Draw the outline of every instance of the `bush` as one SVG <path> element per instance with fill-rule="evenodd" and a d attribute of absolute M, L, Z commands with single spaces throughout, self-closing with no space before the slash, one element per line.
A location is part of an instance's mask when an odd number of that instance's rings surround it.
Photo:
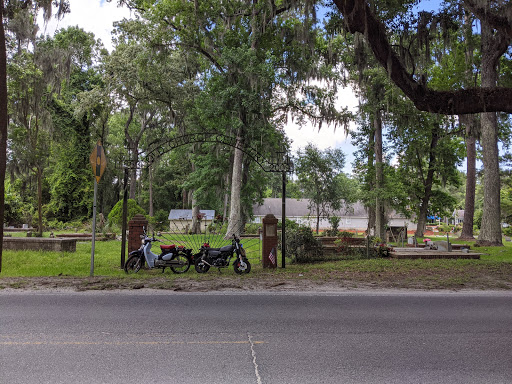
<path fill-rule="evenodd" d="M 299 228 L 300 224 L 295 221 L 294 221 L 287 218 L 285 220 L 286 228 L 287 232 L 288 230 L 289 229 L 295 229 L 295 230 Z M 278 225 L 278 229 L 282 229 L 282 221 L 280 220 L 277 225 Z"/>
<path fill-rule="evenodd" d="M 340 218 L 336 216 L 330 216 L 328 220 L 331 226 L 331 228 L 325 231 L 324 234 L 326 236 L 339 236 L 339 232 L 338 229 L 341 218 Z"/>
<path fill-rule="evenodd" d="M 261 226 L 260 224 L 252 223 L 245 225 L 244 233 L 247 234 L 258 234 L 258 232 Z"/>
<path fill-rule="evenodd" d="M 56 231 L 60 231 L 65 229 L 66 227 L 66 223 L 64 223 L 58 220 L 54 219 L 47 222 L 47 227 L 49 230 Z"/>
<path fill-rule="evenodd" d="M 314 238 L 313 232 L 309 226 L 300 225 L 296 228 L 287 228 L 286 233 L 286 248 L 290 255 L 292 255 L 292 262 L 301 263 L 306 263 L 320 260 L 322 257 L 322 248 L 319 242 Z"/>
<path fill-rule="evenodd" d="M 227 222 L 218 221 L 214 221 L 208 225 L 207 230 L 209 233 L 218 234 L 226 234 L 227 230 L 228 224 Z"/>
<path fill-rule="evenodd" d="M 123 201 L 121 199 L 112 209 L 108 216 L 108 219 L 111 224 L 115 224 L 121 226 L 122 222 Z M 133 199 L 128 199 L 127 204 L 128 207 L 127 212 L 127 220 L 130 221 L 136 214 L 140 214 L 145 215 L 144 209 L 139 206 Z"/>
<path fill-rule="evenodd" d="M 443 223 L 438 226 L 438 228 L 440 232 L 444 232 L 446 233 L 451 231 L 453 227 L 447 224 Z"/>
<path fill-rule="evenodd" d="M 154 216 L 149 218 L 149 223 L 154 230 L 157 231 L 164 231 L 169 230 L 169 226 L 168 213 L 165 209 L 161 209 L 156 212 Z"/>
<path fill-rule="evenodd" d="M 7 180 L 5 183 L 4 204 L 4 224 L 11 225 L 17 225 L 22 224 L 23 218 L 23 202 L 19 194 L 14 189 L 11 185 Z"/>

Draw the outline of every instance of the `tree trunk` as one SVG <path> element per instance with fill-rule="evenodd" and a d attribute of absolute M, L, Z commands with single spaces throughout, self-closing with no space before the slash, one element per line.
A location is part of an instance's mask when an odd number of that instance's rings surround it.
<path fill-rule="evenodd" d="M 460 121 L 466 125 L 466 139 L 467 161 L 467 170 L 465 202 L 463 225 L 460 239 L 469 240 L 474 239 L 473 229 L 474 221 L 475 200 L 476 178 L 476 131 L 475 124 L 476 126 L 475 116 L 471 115 L 460 116 Z"/>
<path fill-rule="evenodd" d="M 476 150 L 477 124 L 475 115 L 459 115 L 459 122 L 465 125 L 466 131 L 467 172 L 466 177 L 465 203 L 463 225 L 461 235 L 459 239 L 468 240 L 474 240 L 474 235 L 473 231 L 474 221 L 475 199 L 476 191 Z M 471 86 L 473 75 L 472 69 L 474 64 L 474 48 L 472 44 L 467 44 L 465 54 L 466 69 L 464 82 L 466 86 Z M 466 13 L 464 19 L 464 34 L 466 41 L 471 41 L 473 34 L 473 21 L 470 15 Z"/>
<path fill-rule="evenodd" d="M 484 196 L 482 222 L 480 232 L 477 243 L 484 246 L 502 246 L 500 195 L 500 185 L 498 140 L 497 131 L 497 116 L 495 112 L 486 112 L 481 114 L 481 142 L 483 154 L 484 180 Z M 495 87 L 497 82 L 497 63 L 498 59 L 492 53 L 492 48 L 494 44 L 493 32 L 487 23 L 482 23 L 482 71 L 481 75 L 482 83 L 482 87 Z"/>
<path fill-rule="evenodd" d="M 384 241 L 385 233 L 385 226 L 384 209 L 382 197 L 383 177 L 383 159 L 382 136 L 382 126 L 381 111 L 377 110 L 374 118 L 375 138 L 375 172 L 376 176 L 375 183 L 376 198 L 375 211 L 375 236 Z"/>
<path fill-rule="evenodd" d="M 417 228 L 415 234 L 416 237 L 423 237 L 426 229 L 426 225 L 428 209 L 428 202 L 430 198 L 430 195 L 425 195 L 422 199 L 420 206 L 420 208 L 418 218 Z"/>
<path fill-rule="evenodd" d="M 148 168 L 149 191 L 149 215 L 150 217 L 154 217 L 153 197 L 153 175 L 152 164 L 150 164 Z"/>
<path fill-rule="evenodd" d="M 223 216 L 222 214 L 222 217 L 223 221 L 226 220 L 228 207 L 229 203 L 229 193 L 226 191 L 224 195 Z M 227 176 L 228 183 L 226 184 L 229 185 L 229 176 Z"/>
<path fill-rule="evenodd" d="M 228 217 L 229 199 L 229 189 L 231 185 L 231 182 L 233 162 L 234 157 L 231 154 L 230 159 L 230 168 L 227 174 L 226 175 L 226 185 L 225 189 L 226 191 L 224 197 L 223 221 L 227 221 Z"/>
<path fill-rule="evenodd" d="M 375 206 L 372 201 L 367 206 L 368 216 L 368 220 L 367 235 L 375 236 L 376 214 Z M 371 174 L 370 170 L 374 165 L 375 132 L 373 130 L 369 136 L 368 156 L 367 165 L 368 173 Z M 375 178 L 367 177 L 368 188 L 370 192 L 375 191 Z"/>
<path fill-rule="evenodd" d="M 439 128 L 437 125 L 433 128 L 430 148 L 429 163 L 426 180 L 424 178 L 424 193 L 420 205 L 417 228 L 415 236 L 419 237 L 423 237 L 426 228 L 426 224 L 428 211 L 428 205 L 431 197 L 433 181 L 435 172 L 436 162 L 435 148 L 436 148 L 439 138 Z"/>
<path fill-rule="evenodd" d="M 6 47 L 5 34 L 3 23 L 3 19 L 4 1 L 0 0 L 0 21 L 2 21 L 0 28 L 0 182 L 0 262 L 0 273 L 2 268 L 3 235 L 4 211 L 4 198 L 5 186 L 4 184 L 6 168 L 7 127 L 8 126 L 7 93 Z"/>
<path fill-rule="evenodd" d="M 183 189 L 182 192 L 182 209 L 187 209 L 188 193 L 186 189 Z"/>
<path fill-rule="evenodd" d="M 135 199 L 136 197 L 137 183 L 137 168 L 136 168 L 138 161 L 138 145 L 132 142 L 128 145 L 130 146 L 131 158 L 130 176 L 129 197 L 131 199 Z"/>
<path fill-rule="evenodd" d="M 242 147 L 242 133 L 241 129 L 237 133 L 237 145 L 234 151 L 233 165 L 231 189 L 230 207 L 230 211 L 228 223 L 228 228 L 226 234 L 226 238 L 231 238 L 233 234 L 239 236 L 241 232 L 241 191 L 242 175 L 243 153 L 241 149 Z"/>
<path fill-rule="evenodd" d="M 316 207 L 316 234 L 320 233 L 319 232 L 320 213 L 320 209 L 318 204 Z"/>
<path fill-rule="evenodd" d="M 37 169 L 36 167 L 37 186 L 38 206 L 38 237 L 42 237 L 43 229 L 43 225 L 42 204 L 42 169 L 38 167 Z"/>
<path fill-rule="evenodd" d="M 196 201 L 195 197 L 192 197 L 192 226 L 191 230 L 193 234 L 200 234 L 201 232 L 201 221 L 199 218 L 200 212 L 200 208 Z"/>

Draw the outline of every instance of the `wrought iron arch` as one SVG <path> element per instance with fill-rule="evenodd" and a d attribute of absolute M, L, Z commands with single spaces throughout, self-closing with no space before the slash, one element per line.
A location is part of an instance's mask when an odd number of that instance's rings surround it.
<path fill-rule="evenodd" d="M 229 136 L 223 134 L 202 132 L 204 133 L 191 133 L 176 137 L 158 145 L 148 151 L 145 157 L 149 163 L 153 163 L 155 159 L 172 150 L 187 144 L 207 142 L 222 144 L 236 148 L 240 150 L 246 154 L 262 168 L 265 172 L 293 172 L 293 163 L 287 151 L 283 149 L 275 152 L 271 159 L 269 159 L 260 153 L 258 150 L 251 146 L 241 145 L 235 136 Z"/>

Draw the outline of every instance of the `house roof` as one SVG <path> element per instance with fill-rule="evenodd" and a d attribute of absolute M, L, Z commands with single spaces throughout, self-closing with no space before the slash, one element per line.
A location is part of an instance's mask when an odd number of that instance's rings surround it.
<path fill-rule="evenodd" d="M 464 219 L 464 212 L 466 211 L 462 210 L 455 210 L 453 214 L 454 218 L 462 220 Z"/>
<path fill-rule="evenodd" d="M 190 209 L 172 209 L 169 214 L 168 219 L 169 220 L 192 220 L 192 210 Z M 215 217 L 215 210 L 200 210 L 200 213 L 204 215 L 207 220 L 213 220 Z"/>
<path fill-rule="evenodd" d="M 286 198 L 286 216 L 293 217 L 302 217 L 315 215 L 313 211 L 309 209 L 309 199 L 298 199 Z M 253 212 L 254 216 L 264 216 L 268 214 L 273 214 L 277 217 L 281 218 L 282 204 L 282 198 L 265 198 L 262 205 L 255 204 L 253 207 Z M 340 210 L 333 213 L 335 215 L 341 217 L 367 217 L 366 208 L 359 202 L 352 205 L 347 205 Z"/>

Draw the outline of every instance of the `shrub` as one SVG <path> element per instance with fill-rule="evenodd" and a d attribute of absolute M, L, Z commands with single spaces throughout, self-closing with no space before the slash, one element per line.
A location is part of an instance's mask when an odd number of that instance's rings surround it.
<path fill-rule="evenodd" d="M 112 209 L 109 214 L 108 217 L 109 222 L 121 226 L 122 222 L 123 201 L 121 199 Z M 140 214 L 145 215 L 144 209 L 139 206 L 133 199 L 128 199 L 127 204 L 128 209 L 127 210 L 127 220 L 130 221 L 136 214 Z"/>
<path fill-rule="evenodd" d="M 244 233 L 249 234 L 258 234 L 258 231 L 261 226 L 260 224 L 252 223 L 248 224 L 246 224 L 244 229 Z"/>
<path fill-rule="evenodd" d="M 226 234 L 227 230 L 228 223 L 226 222 L 218 221 L 214 221 L 208 225 L 207 230 L 209 233 L 220 234 Z"/>
<path fill-rule="evenodd" d="M 298 229 L 300 225 L 300 224 L 295 221 L 294 221 L 287 218 L 285 219 L 286 227 L 287 232 L 288 230 L 289 229 Z M 282 229 L 282 221 L 280 220 L 277 225 L 278 227 L 278 229 Z"/>
<path fill-rule="evenodd" d="M 64 223 L 56 219 L 55 219 L 47 222 L 47 228 L 50 230 L 58 231 L 62 230 L 66 228 L 66 223 Z"/>
<path fill-rule="evenodd" d="M 154 230 L 159 231 L 165 231 L 169 229 L 168 211 L 161 209 L 156 212 L 154 216 L 149 218 L 149 223 Z"/>
<path fill-rule="evenodd" d="M 450 232 L 452 229 L 454 227 L 447 224 L 443 223 L 438 226 L 439 231 L 443 232 L 447 233 L 445 232 Z"/>
<path fill-rule="evenodd" d="M 292 255 L 292 262 L 300 263 L 304 263 L 321 260 L 322 256 L 322 248 L 319 242 L 314 237 L 312 229 L 308 226 L 301 225 L 296 228 L 292 227 L 286 229 L 286 248 L 290 255 Z"/>
<path fill-rule="evenodd" d="M 324 234 L 326 236 L 338 236 L 339 234 L 338 229 L 341 218 L 340 218 L 336 216 L 330 216 L 328 220 L 331 226 L 331 228 L 325 231 Z"/>

